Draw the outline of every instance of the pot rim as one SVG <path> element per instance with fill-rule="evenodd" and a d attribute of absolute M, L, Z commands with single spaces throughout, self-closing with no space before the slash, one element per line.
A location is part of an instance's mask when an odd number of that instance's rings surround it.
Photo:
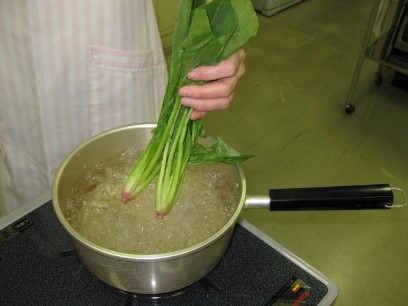
<path fill-rule="evenodd" d="M 175 259 L 197 252 L 205 248 L 219 240 L 235 223 L 244 207 L 246 195 L 246 182 L 243 170 L 239 165 L 232 165 L 235 166 L 241 180 L 241 188 L 242 190 L 238 205 L 234 213 L 226 223 L 219 230 L 209 237 L 201 242 L 187 248 L 171 252 L 155 254 L 143 255 L 134 254 L 114 251 L 100 246 L 85 238 L 72 227 L 66 219 L 59 205 L 58 189 L 59 187 L 59 180 L 69 160 L 80 152 L 85 147 L 89 145 L 93 142 L 110 134 L 116 133 L 123 130 L 132 129 L 153 129 L 157 125 L 154 123 L 144 123 L 142 124 L 131 124 L 118 127 L 102 132 L 90 138 L 72 150 L 65 158 L 55 174 L 52 186 L 52 201 L 54 210 L 60 222 L 70 235 L 77 241 L 96 252 L 110 257 L 117 258 L 128 261 L 135 261 L 139 262 L 148 261 L 155 261 Z"/>

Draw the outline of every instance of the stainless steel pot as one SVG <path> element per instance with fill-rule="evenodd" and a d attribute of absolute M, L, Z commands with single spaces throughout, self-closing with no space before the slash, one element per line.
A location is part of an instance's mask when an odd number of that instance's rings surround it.
<path fill-rule="evenodd" d="M 129 147 L 129 143 L 142 149 L 146 146 L 151 137 L 151 132 L 155 124 L 140 124 L 120 127 L 98 135 L 90 139 L 74 150 L 64 161 L 57 172 L 53 183 L 52 194 L 53 206 L 59 220 L 72 238 L 77 255 L 91 273 L 107 284 L 125 291 L 146 294 L 155 294 L 173 291 L 192 284 L 210 272 L 217 264 L 225 252 L 230 240 L 235 222 L 244 204 L 245 198 L 245 179 L 241 168 L 229 165 L 223 165 L 231 177 L 231 184 L 238 184 L 237 193 L 240 203 L 232 218 L 217 232 L 213 236 L 194 246 L 176 252 L 161 254 L 143 255 L 120 253 L 99 246 L 81 236 L 67 221 L 62 209 L 67 200 L 70 190 L 87 169 L 122 152 Z"/>
<path fill-rule="evenodd" d="M 244 175 L 241 167 L 232 165 L 220 164 L 226 171 L 231 185 L 236 187 L 236 197 L 239 201 L 236 211 L 230 219 L 222 228 L 209 238 L 191 247 L 171 253 L 146 255 L 131 254 L 116 252 L 99 246 L 83 237 L 68 223 L 62 209 L 67 201 L 69 192 L 85 171 L 100 162 L 108 159 L 127 149 L 130 143 L 138 149 L 143 149 L 150 139 L 154 124 L 140 124 L 120 127 L 100 134 L 90 139 L 71 152 L 61 165 L 55 177 L 52 190 L 53 207 L 59 220 L 72 238 L 77 255 L 90 272 L 106 284 L 125 291 L 143 294 L 156 294 L 178 290 L 194 283 L 206 275 L 217 265 L 228 247 L 236 220 L 244 206 L 251 208 L 268 207 L 272 210 L 311 209 L 368 208 L 389 208 L 392 203 L 392 193 L 389 185 L 380 185 L 345 187 L 271 190 L 269 197 L 246 197 L 246 184 Z"/>

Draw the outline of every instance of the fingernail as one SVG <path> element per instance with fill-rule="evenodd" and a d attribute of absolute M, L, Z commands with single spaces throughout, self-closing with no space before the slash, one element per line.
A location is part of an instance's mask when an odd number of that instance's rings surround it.
<path fill-rule="evenodd" d="M 180 102 L 181 102 L 182 105 L 187 106 L 191 106 L 192 99 L 183 97 Z"/>
<path fill-rule="evenodd" d="M 188 78 L 194 80 L 196 80 L 198 78 L 198 74 L 196 72 L 192 71 L 188 73 Z"/>
<path fill-rule="evenodd" d="M 182 96 L 188 96 L 189 94 L 189 90 L 186 88 L 183 87 L 179 89 L 179 95 Z"/>

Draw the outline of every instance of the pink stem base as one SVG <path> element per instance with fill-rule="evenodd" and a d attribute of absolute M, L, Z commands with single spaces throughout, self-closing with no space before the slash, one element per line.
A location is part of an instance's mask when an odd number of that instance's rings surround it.
<path fill-rule="evenodd" d="M 156 212 L 156 219 L 161 220 L 165 217 L 165 215 L 167 214 L 163 213 Z"/>
<path fill-rule="evenodd" d="M 130 200 L 131 202 L 131 197 L 130 193 L 129 193 L 123 192 L 125 193 L 122 193 L 121 201 L 125 204 L 127 204 Z"/>

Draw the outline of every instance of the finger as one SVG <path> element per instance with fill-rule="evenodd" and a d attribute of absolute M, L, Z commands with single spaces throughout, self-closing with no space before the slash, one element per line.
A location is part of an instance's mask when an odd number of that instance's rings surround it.
<path fill-rule="evenodd" d="M 195 110 L 194 109 L 190 115 L 190 120 L 197 120 L 202 118 L 208 113 L 206 112 L 202 112 Z"/>
<path fill-rule="evenodd" d="M 193 69 L 188 75 L 189 79 L 193 80 L 197 80 L 208 81 L 231 77 L 235 75 L 239 70 L 243 68 L 244 65 L 245 53 L 243 49 L 241 49 L 227 59 L 221 62 L 217 65 L 211 66 L 204 66 Z"/>
<path fill-rule="evenodd" d="M 208 83 L 201 85 L 191 85 L 180 88 L 179 93 L 180 96 L 185 97 L 197 99 L 206 99 L 221 98 L 225 98 L 229 96 L 234 90 L 236 86 L 236 80 L 232 79 L 225 79 Z"/>
<path fill-rule="evenodd" d="M 233 94 L 230 96 L 225 98 L 207 99 L 196 99 L 183 97 L 181 100 L 181 104 L 187 107 L 194 109 L 195 111 L 202 112 L 207 112 L 216 110 L 220 110 L 228 108 L 233 98 Z"/>
<path fill-rule="evenodd" d="M 241 77 L 245 72 L 245 68 L 243 65 L 239 70 L 235 76 L 218 80 L 201 85 L 193 85 L 183 86 L 179 91 L 179 95 L 183 97 L 187 97 L 201 99 L 206 99 L 217 98 L 221 97 L 224 98 L 230 96 L 233 92 L 238 84 Z"/>

